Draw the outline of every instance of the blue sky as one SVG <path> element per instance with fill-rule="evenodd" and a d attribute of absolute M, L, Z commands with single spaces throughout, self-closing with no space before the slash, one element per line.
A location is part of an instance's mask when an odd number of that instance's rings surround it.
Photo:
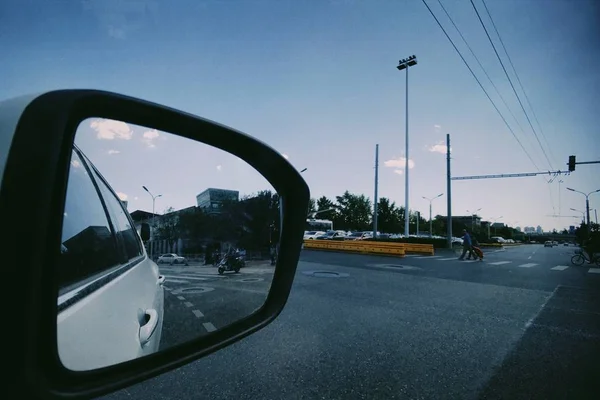
<path fill-rule="evenodd" d="M 333 0 L 277 1 L 8 1 L 0 3 L 0 47 L 4 53 L 0 67 L 0 99 L 58 88 L 94 88 L 119 92 L 178 108 L 239 129 L 274 146 L 304 173 L 313 197 L 340 195 L 344 190 L 373 196 L 374 146 L 380 144 L 379 194 L 404 205 L 404 178 L 398 165 L 404 155 L 405 75 L 395 69 L 399 59 L 416 54 L 419 64 L 410 69 L 409 95 L 410 157 L 415 166 L 410 171 L 410 208 L 428 212 L 428 203 L 421 198 L 445 193 L 445 155 L 438 152 L 447 132 L 451 134 L 453 157 L 452 171 L 455 176 L 537 171 L 420 0 L 384 1 Z M 537 165 L 541 169 L 565 169 L 568 156 L 574 153 L 580 161 L 600 160 L 600 140 L 597 117 L 600 113 L 599 35 L 600 9 L 595 0 L 487 0 L 488 6 L 541 125 L 541 130 L 524 102 L 551 163 L 546 160 L 515 97 L 469 0 L 441 0 L 522 125 L 520 130 L 435 0 L 427 0 Z M 571 176 L 563 176 L 560 194 L 558 179 L 551 184 L 543 177 L 461 181 L 453 182 L 453 215 L 479 209 L 484 218 L 499 217 L 514 225 L 542 225 L 546 230 L 575 224 L 579 219 L 546 217 L 551 214 L 578 215 L 568 208 L 584 209 L 584 197 L 564 190 L 568 186 L 586 192 L 600 188 L 598 165 L 580 165 Z M 157 207 L 194 205 L 194 195 L 213 183 L 216 166 L 204 168 L 191 162 L 158 170 L 150 162 L 134 174 L 122 174 L 123 169 L 140 163 L 122 153 L 109 155 L 108 150 L 119 150 L 125 140 L 99 140 L 86 151 L 117 191 L 127 194 L 131 209 L 151 209 L 151 198 L 140 189 L 143 184 L 171 194 Z M 143 140 L 144 130 L 133 129 L 132 139 L 143 151 L 154 152 L 156 160 L 168 160 L 167 148 L 149 147 Z M 480 0 L 475 1 L 511 75 L 511 71 Z M 446 214 L 445 195 L 434 202 L 434 214 Z M 265 181 L 257 178 L 255 186 L 245 179 L 243 192 L 259 190 Z M 591 208 L 600 208 L 600 193 L 591 196 Z M 182 190 L 170 190 L 174 178 Z"/>

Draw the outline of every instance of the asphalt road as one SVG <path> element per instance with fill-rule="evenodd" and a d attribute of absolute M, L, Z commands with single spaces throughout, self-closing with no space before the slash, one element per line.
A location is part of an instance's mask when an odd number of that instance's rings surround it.
<path fill-rule="evenodd" d="M 226 326 L 253 313 L 257 309 L 263 305 L 269 291 L 275 267 L 270 266 L 268 261 L 250 261 L 239 273 L 227 272 L 221 275 L 217 273 L 217 268 L 211 265 L 190 264 L 189 266 L 170 266 L 160 265 L 160 273 L 166 277 L 165 286 L 165 300 L 163 329 L 161 341 L 161 349 L 185 342 Z"/>
<path fill-rule="evenodd" d="M 256 334 L 199 361 L 106 397 L 110 399 L 361 399 L 478 399 L 572 399 L 596 399 L 600 389 L 599 369 L 600 355 L 600 274 L 592 272 L 590 266 L 574 267 L 569 262 L 574 248 L 530 245 L 494 252 L 488 251 L 483 262 L 456 261 L 455 254 L 441 253 L 435 258 L 396 258 L 304 251 L 288 304 L 277 320 Z"/>

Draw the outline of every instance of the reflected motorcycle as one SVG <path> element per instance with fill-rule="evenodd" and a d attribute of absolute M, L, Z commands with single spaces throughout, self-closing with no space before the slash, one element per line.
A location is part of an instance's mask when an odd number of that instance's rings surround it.
<path fill-rule="evenodd" d="M 241 268 L 245 266 L 245 259 L 243 255 L 242 255 L 240 251 L 234 251 L 236 252 L 225 254 L 219 262 L 218 267 L 218 273 L 222 274 L 226 271 L 233 271 L 237 274 Z"/>

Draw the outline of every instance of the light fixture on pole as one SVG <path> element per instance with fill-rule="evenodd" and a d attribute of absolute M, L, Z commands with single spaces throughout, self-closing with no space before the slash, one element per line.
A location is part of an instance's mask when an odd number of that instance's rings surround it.
<path fill-rule="evenodd" d="M 498 220 L 503 218 L 503 216 L 501 216 L 496 218 L 492 218 L 489 220 L 494 222 L 493 223 L 494 225 Z M 488 223 L 488 239 L 489 239 L 491 235 L 490 232 L 490 228 L 492 224 L 492 223 Z M 494 226 L 494 233 L 496 236 L 497 232 L 497 228 L 498 227 Z"/>
<path fill-rule="evenodd" d="M 299 172 L 302 173 L 306 171 L 308 169 L 306 168 L 303 169 Z"/>
<path fill-rule="evenodd" d="M 146 186 L 142 186 L 145 191 L 149 193 L 149 194 L 152 198 L 152 223 L 151 236 L 150 241 L 151 239 L 150 246 L 151 246 L 150 255 L 151 259 L 153 259 L 154 253 L 154 239 L 155 217 L 155 202 L 156 198 L 161 197 L 163 196 L 161 194 L 154 196 L 149 190 Z"/>
<path fill-rule="evenodd" d="M 471 230 L 472 232 L 474 229 L 474 221 L 473 217 L 476 216 L 476 213 L 483 209 L 481 208 L 480 208 L 471 213 L 468 209 L 466 213 L 471 215 L 471 219 L 472 223 Z"/>
<path fill-rule="evenodd" d="M 600 189 L 591 192 L 587 194 L 583 192 L 571 188 L 567 188 L 567 190 L 574 192 L 579 193 L 584 195 L 586 199 L 586 210 L 587 222 L 587 226 L 588 236 L 590 232 L 590 219 L 589 200 L 589 196 L 594 193 L 600 192 Z"/>
<path fill-rule="evenodd" d="M 422 198 L 428 201 L 429 201 L 429 225 L 430 225 L 429 229 L 430 237 L 432 237 L 432 201 L 442 196 L 444 194 L 442 193 L 432 198 L 429 198 L 422 196 Z"/>
<path fill-rule="evenodd" d="M 397 68 L 399 71 L 406 70 L 406 95 L 405 104 L 406 108 L 405 127 L 405 224 L 404 233 L 407 238 L 409 235 L 409 167 L 409 142 L 408 129 L 409 125 L 408 110 L 408 72 L 409 68 L 417 64 L 417 60 L 415 55 L 410 56 L 410 57 L 400 60 Z"/>
<path fill-rule="evenodd" d="M 585 223 L 585 213 L 584 211 L 572 208 L 570 208 L 571 211 L 575 211 L 581 213 L 582 215 L 582 222 Z"/>

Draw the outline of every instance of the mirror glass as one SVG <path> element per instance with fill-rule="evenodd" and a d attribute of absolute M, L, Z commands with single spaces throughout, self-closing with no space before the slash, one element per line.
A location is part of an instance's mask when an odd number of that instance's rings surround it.
<path fill-rule="evenodd" d="M 250 315 L 264 304 L 271 285 L 277 253 L 280 220 L 278 195 L 265 178 L 244 161 L 222 150 L 176 135 L 118 121 L 94 118 L 80 122 L 72 152 L 63 220 L 61 252 L 57 278 L 59 283 L 57 327 L 58 352 L 64 367 L 73 370 L 90 370 L 125 362 L 209 334 Z M 149 240 L 142 241 L 150 226 Z"/>

